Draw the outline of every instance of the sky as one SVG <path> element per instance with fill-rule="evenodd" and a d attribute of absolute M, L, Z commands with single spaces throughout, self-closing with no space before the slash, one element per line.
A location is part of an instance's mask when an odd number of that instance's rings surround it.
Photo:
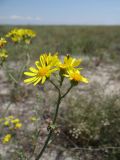
<path fill-rule="evenodd" d="M 29 24 L 48 25 L 120 25 L 120 0 L 0 0 L 0 24 Z"/>

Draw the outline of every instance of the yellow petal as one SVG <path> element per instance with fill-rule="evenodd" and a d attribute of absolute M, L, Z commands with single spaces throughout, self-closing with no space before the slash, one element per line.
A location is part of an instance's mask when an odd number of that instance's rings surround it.
<path fill-rule="evenodd" d="M 82 76 L 81 77 L 81 82 L 88 83 L 89 82 L 88 79 Z"/>
<path fill-rule="evenodd" d="M 80 58 L 79 60 L 75 60 L 73 63 L 73 66 L 76 67 L 80 65 L 81 61 Z"/>
<path fill-rule="evenodd" d="M 28 72 L 24 72 L 25 75 L 30 76 L 36 76 L 38 74 L 36 73 Z"/>
<path fill-rule="evenodd" d="M 36 61 L 35 63 L 38 69 L 40 68 L 39 63 L 40 65 L 39 61 Z"/>
<path fill-rule="evenodd" d="M 39 78 L 35 77 L 32 77 L 34 78 L 29 78 L 25 80 L 24 79 L 24 83 L 31 83 L 37 80 Z"/>
<path fill-rule="evenodd" d="M 40 58 L 41 66 L 45 66 L 45 60 L 42 55 L 41 57 L 40 55 Z"/>
<path fill-rule="evenodd" d="M 42 85 L 45 81 L 46 79 L 45 75 L 42 79 L 42 83 L 41 81 Z"/>
<path fill-rule="evenodd" d="M 41 78 L 42 77 L 38 78 L 38 79 L 34 84 L 34 86 L 40 82 Z"/>
<path fill-rule="evenodd" d="M 60 68 L 53 68 L 55 69 L 51 69 L 50 72 L 51 73 L 52 73 L 58 70 Z"/>
<path fill-rule="evenodd" d="M 36 68 L 30 67 L 29 69 L 31 72 L 38 73 L 38 70 L 34 69 Z"/>
<path fill-rule="evenodd" d="M 62 74 L 64 75 L 63 76 L 68 77 L 70 76 L 66 74 Z"/>

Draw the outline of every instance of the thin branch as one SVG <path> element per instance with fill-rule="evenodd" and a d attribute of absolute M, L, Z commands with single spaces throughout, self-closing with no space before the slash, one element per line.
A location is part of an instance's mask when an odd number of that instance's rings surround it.
<path fill-rule="evenodd" d="M 49 79 L 50 83 L 59 91 L 60 94 L 60 89 L 59 88 L 53 81 Z"/>
<path fill-rule="evenodd" d="M 18 82 L 13 76 L 10 72 L 9 74 L 10 78 L 17 84 L 18 84 Z"/>
<path fill-rule="evenodd" d="M 61 98 L 62 99 L 68 94 L 71 89 L 72 89 L 73 85 L 71 85 L 65 93 L 65 94 L 62 95 Z"/>

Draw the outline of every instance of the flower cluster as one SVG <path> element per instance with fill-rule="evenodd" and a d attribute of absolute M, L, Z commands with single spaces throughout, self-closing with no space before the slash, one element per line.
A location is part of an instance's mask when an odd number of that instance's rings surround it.
<path fill-rule="evenodd" d="M 5 144 L 9 142 L 11 140 L 12 136 L 11 134 L 6 134 L 2 140 L 3 144 Z"/>
<path fill-rule="evenodd" d="M 51 53 L 47 54 L 46 53 L 41 55 L 40 56 L 39 61 L 37 61 L 35 62 L 36 68 L 32 67 L 29 68 L 30 71 L 28 72 L 24 72 L 25 76 L 26 75 L 31 77 L 25 80 L 24 81 L 24 82 L 29 84 L 33 83 L 35 85 L 39 83 L 43 84 L 45 81 L 49 79 L 54 72 L 58 71 L 61 78 L 62 79 L 64 79 L 64 77 L 67 77 L 70 81 L 76 85 L 79 81 L 80 82 L 88 83 L 88 80 L 84 77 L 82 76 L 80 72 L 81 68 L 79 68 L 80 62 L 81 64 L 81 59 L 79 59 L 73 58 L 68 55 L 64 57 L 64 61 L 63 62 L 58 58 L 58 54 L 56 53 L 52 55 Z"/>
<path fill-rule="evenodd" d="M 13 117 L 15 116 L 9 116 L 7 117 L 6 117 L 2 119 L 1 120 L 4 126 L 9 127 L 9 129 L 18 129 L 22 127 L 22 122 L 21 124 L 20 119 L 16 118 Z"/>
<path fill-rule="evenodd" d="M 81 130 L 78 128 L 72 128 L 69 132 L 70 134 L 73 138 L 78 139 L 81 134 Z"/>
<path fill-rule="evenodd" d="M 0 59 L 1 61 L 5 61 L 5 60 L 8 56 L 7 51 L 4 49 L 0 49 Z"/>
<path fill-rule="evenodd" d="M 1 36 L 0 41 L 0 65 L 2 65 L 4 61 L 5 61 L 8 56 L 6 49 L 4 49 L 5 46 L 7 42 L 4 37 L 3 39 Z"/>
<path fill-rule="evenodd" d="M 4 117 L 6 118 L 1 118 L 0 121 L 2 127 L 6 128 L 7 131 L 11 132 L 21 128 L 22 127 L 22 123 L 21 123 L 20 119 L 16 118 L 15 117 L 11 115 L 12 116 Z M 2 138 L 2 142 L 5 143 L 9 142 L 11 140 L 12 136 L 13 135 L 9 133 L 7 134 Z"/>
<path fill-rule="evenodd" d="M 26 44 L 30 44 L 32 37 L 33 39 L 36 35 L 36 33 L 30 29 L 18 29 L 16 28 L 12 30 L 5 36 L 11 38 L 12 41 L 16 43 L 23 42 Z"/>

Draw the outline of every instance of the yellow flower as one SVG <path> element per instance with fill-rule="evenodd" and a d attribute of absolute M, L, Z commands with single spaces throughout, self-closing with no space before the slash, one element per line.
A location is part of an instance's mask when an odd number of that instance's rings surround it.
<path fill-rule="evenodd" d="M 0 52 L 0 59 L 3 60 L 4 60 L 8 57 L 7 52 L 5 49 L 1 49 Z"/>
<path fill-rule="evenodd" d="M 21 41 L 21 38 L 17 36 L 13 36 L 15 37 L 11 37 L 12 41 L 16 43 Z"/>
<path fill-rule="evenodd" d="M 53 55 L 50 54 L 52 53 L 46 54 L 47 53 L 43 54 L 43 58 L 45 62 L 46 65 L 54 66 L 58 66 L 59 68 L 60 62 L 60 61 L 58 57 L 58 53 L 57 53 Z M 41 59 L 42 61 L 42 56 Z"/>
<path fill-rule="evenodd" d="M 4 126 L 10 126 L 10 124 L 8 120 L 4 122 Z"/>
<path fill-rule="evenodd" d="M 31 122 L 32 121 L 36 121 L 37 119 L 37 118 L 33 116 L 34 117 L 30 117 Z"/>
<path fill-rule="evenodd" d="M 15 125 L 15 129 L 18 129 L 22 127 L 22 123 L 16 123 Z"/>
<path fill-rule="evenodd" d="M 73 58 L 68 55 L 64 57 L 64 63 L 61 63 L 59 67 L 62 69 L 67 69 L 77 67 L 80 65 L 81 61 L 81 59 L 79 59 Z"/>
<path fill-rule="evenodd" d="M 84 77 L 81 75 L 79 70 L 75 69 L 71 70 L 68 70 L 66 75 L 65 73 L 64 76 L 69 78 L 71 81 L 79 83 L 78 82 L 88 83 L 88 79 Z"/>
<path fill-rule="evenodd" d="M 6 37 L 10 37 L 13 42 L 18 43 L 23 41 L 24 42 L 27 44 L 30 44 L 31 39 L 36 36 L 35 32 L 30 29 L 18 29 L 16 28 L 12 30 L 6 35 Z"/>
<path fill-rule="evenodd" d="M 10 121 L 14 124 L 15 124 L 20 122 L 21 121 L 17 118 Z"/>
<path fill-rule="evenodd" d="M 0 38 L 0 48 L 4 47 L 4 45 L 8 42 L 4 39 L 6 38 Z"/>
<path fill-rule="evenodd" d="M 36 33 L 30 29 L 24 29 L 23 32 L 23 34 L 29 37 L 35 37 L 36 35 Z"/>
<path fill-rule="evenodd" d="M 5 136 L 4 137 L 2 140 L 3 145 L 4 144 L 9 142 L 10 141 L 12 137 L 11 134 L 8 134 Z"/>
<path fill-rule="evenodd" d="M 11 116 L 6 117 L 9 119 L 13 119 L 15 117 L 11 115 Z"/>
<path fill-rule="evenodd" d="M 51 54 L 47 55 L 48 54 L 44 54 L 40 56 L 40 60 L 35 62 L 36 66 L 36 68 L 31 67 L 28 69 L 32 72 L 24 72 L 25 75 L 30 76 L 33 78 L 29 78 L 25 80 L 24 81 L 24 82 L 29 84 L 32 83 L 35 85 L 39 83 L 39 82 L 43 84 L 46 80 L 46 79 L 50 77 L 52 73 L 58 70 L 58 67 L 56 66 L 58 61 L 58 57 L 57 59 L 56 55 L 51 56 Z"/>

